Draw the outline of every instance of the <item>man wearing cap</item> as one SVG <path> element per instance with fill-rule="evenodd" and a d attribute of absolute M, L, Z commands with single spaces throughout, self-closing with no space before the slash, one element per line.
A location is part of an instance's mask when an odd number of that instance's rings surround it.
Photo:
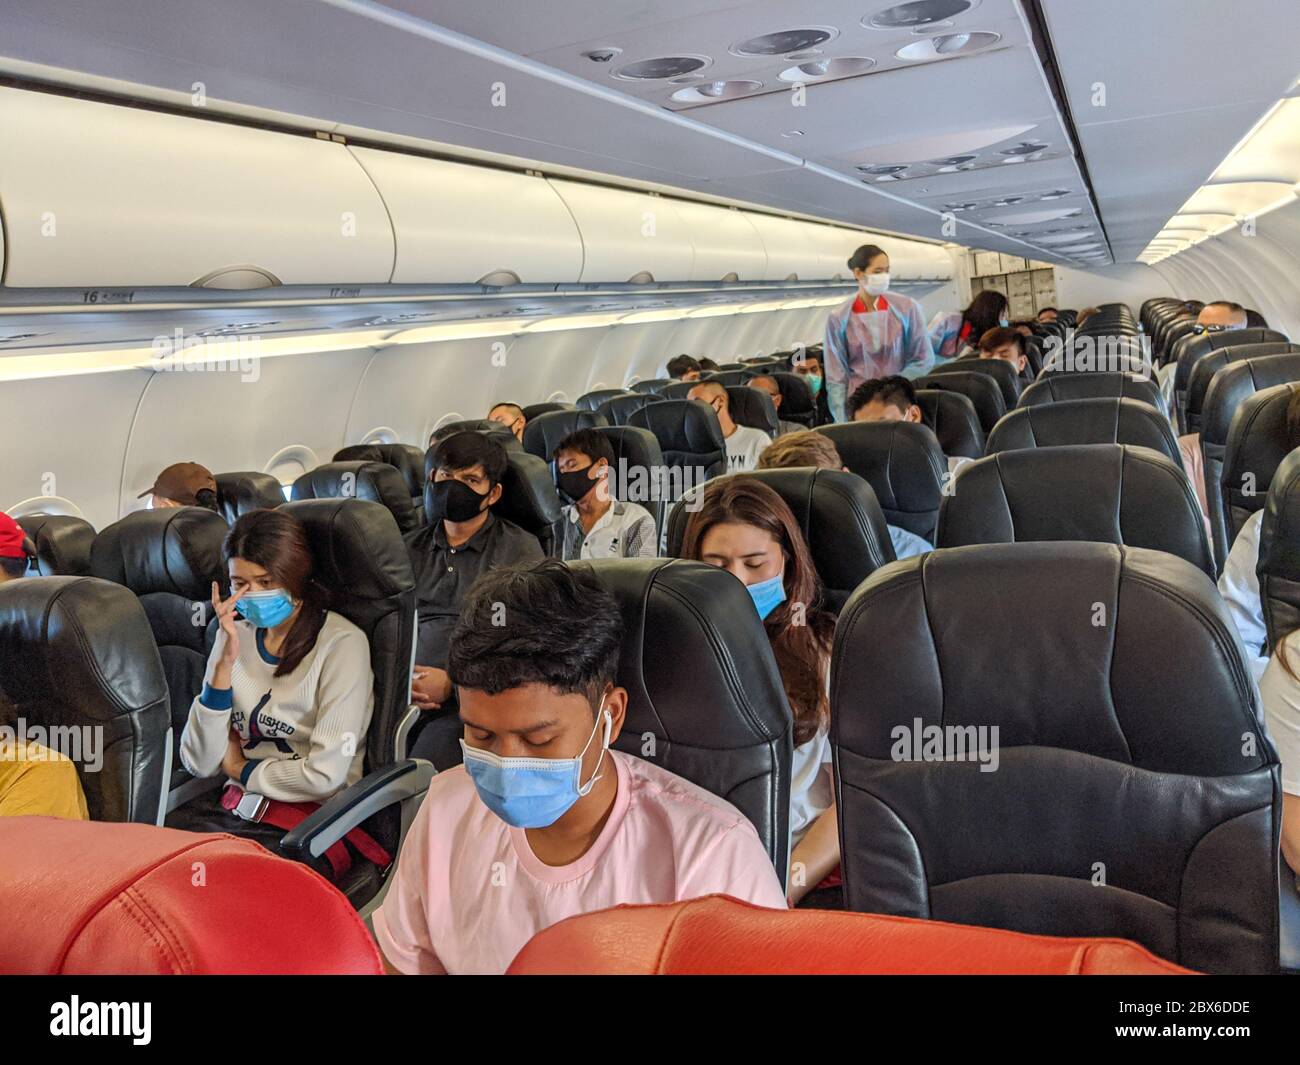
<path fill-rule="evenodd" d="M 13 518 L 4 512 L 0 512 L 0 583 L 22 577 L 28 568 L 28 559 L 36 554 L 34 548 L 22 529 Z"/>
<path fill-rule="evenodd" d="M 151 504 L 152 509 L 198 506 L 219 512 L 216 492 L 217 486 L 212 473 L 202 465 L 191 462 L 181 462 L 169 466 L 160 473 L 151 487 L 139 494 L 138 498 L 152 495 Z"/>

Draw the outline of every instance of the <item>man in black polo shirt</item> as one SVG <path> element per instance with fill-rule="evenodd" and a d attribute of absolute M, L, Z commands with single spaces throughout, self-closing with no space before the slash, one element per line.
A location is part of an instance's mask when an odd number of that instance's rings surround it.
<path fill-rule="evenodd" d="M 536 537 L 508 521 L 492 515 L 490 508 L 502 497 L 502 480 L 509 465 L 506 450 L 483 433 L 468 431 L 452 434 L 437 444 L 434 453 L 431 524 L 405 536 L 416 580 L 418 627 L 412 701 L 423 710 L 440 711 L 423 724 L 411 753 L 432 760 L 440 769 L 459 760 L 460 727 L 454 702 L 453 687 L 446 670 L 449 640 L 470 589 L 479 575 L 494 566 L 541 561 L 545 556 Z"/>

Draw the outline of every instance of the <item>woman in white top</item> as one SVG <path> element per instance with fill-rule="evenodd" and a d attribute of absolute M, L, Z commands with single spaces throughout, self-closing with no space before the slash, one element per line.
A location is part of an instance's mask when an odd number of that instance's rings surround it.
<path fill-rule="evenodd" d="M 168 826 L 200 831 L 228 831 L 255 838 L 274 850 L 284 831 L 284 808 L 306 813 L 360 778 L 374 697 L 369 644 L 363 632 L 340 615 L 325 609 L 325 591 L 311 578 L 312 560 L 303 526 L 288 513 L 258 509 L 239 518 L 224 543 L 232 595 L 223 600 L 214 582 L 212 601 L 220 626 L 207 666 L 203 692 L 193 701 L 180 745 L 181 764 L 199 779 L 224 774 L 228 780 L 225 791 L 183 806 L 168 817 Z"/>
<path fill-rule="evenodd" d="M 820 608 L 820 585 L 811 557 L 793 513 L 777 493 L 758 479 L 739 474 L 706 483 L 701 508 L 692 514 L 684 535 L 682 555 L 728 570 L 745 584 L 765 625 L 794 718 L 794 756 L 792 761 L 790 811 L 791 855 L 788 897 L 793 906 L 839 866 L 839 850 L 829 729 L 828 677 L 835 618 Z"/>
<path fill-rule="evenodd" d="M 1287 635 L 1276 647 L 1259 682 L 1267 729 L 1279 755 L 1283 796 L 1283 821 L 1281 839 L 1282 856 L 1293 871 L 1300 876 L 1300 676 L 1296 673 L 1300 665 L 1300 629 Z"/>

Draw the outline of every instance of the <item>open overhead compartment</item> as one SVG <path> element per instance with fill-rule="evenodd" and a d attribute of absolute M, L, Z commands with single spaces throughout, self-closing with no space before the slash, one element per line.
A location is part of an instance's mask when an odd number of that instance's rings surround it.
<path fill-rule="evenodd" d="M 8 287 L 185 286 L 256 288 L 277 284 L 387 283 L 393 267 L 393 236 L 383 202 L 345 147 L 328 140 L 0 86 L 0 205 L 4 210 L 7 250 L 3 281 Z"/>
<path fill-rule="evenodd" d="M 767 258 L 762 239 L 751 221 L 753 216 L 738 210 L 690 201 L 674 200 L 680 218 L 690 232 L 694 249 L 694 261 L 690 280 L 708 282 L 762 280 L 765 275 Z"/>
<path fill-rule="evenodd" d="M 470 283 L 560 283 L 578 281 L 583 267 L 582 240 L 569 209 L 547 179 L 516 172 L 355 146 L 351 151 L 376 185 L 392 219 L 398 245 L 392 282 L 412 284 Z"/>
<path fill-rule="evenodd" d="M 551 178 L 549 183 L 571 213 L 581 235 L 583 254 L 581 281 L 586 283 L 653 282 L 687 281 L 691 278 L 694 253 L 690 232 L 680 216 L 672 199 L 645 193 Z"/>

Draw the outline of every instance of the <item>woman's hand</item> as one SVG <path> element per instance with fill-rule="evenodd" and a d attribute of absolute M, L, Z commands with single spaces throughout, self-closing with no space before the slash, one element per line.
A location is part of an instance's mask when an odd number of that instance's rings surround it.
<path fill-rule="evenodd" d="M 229 666 L 237 659 L 239 651 L 239 640 L 235 623 L 236 613 L 235 606 L 248 589 L 242 589 L 223 601 L 217 582 L 213 582 L 211 600 L 215 615 L 226 638 L 221 661 Z"/>
<path fill-rule="evenodd" d="M 221 762 L 222 771 L 229 777 L 235 780 L 239 780 L 247 761 L 243 753 L 242 739 L 235 730 L 231 729 L 228 735 L 228 743 L 227 750 Z"/>

